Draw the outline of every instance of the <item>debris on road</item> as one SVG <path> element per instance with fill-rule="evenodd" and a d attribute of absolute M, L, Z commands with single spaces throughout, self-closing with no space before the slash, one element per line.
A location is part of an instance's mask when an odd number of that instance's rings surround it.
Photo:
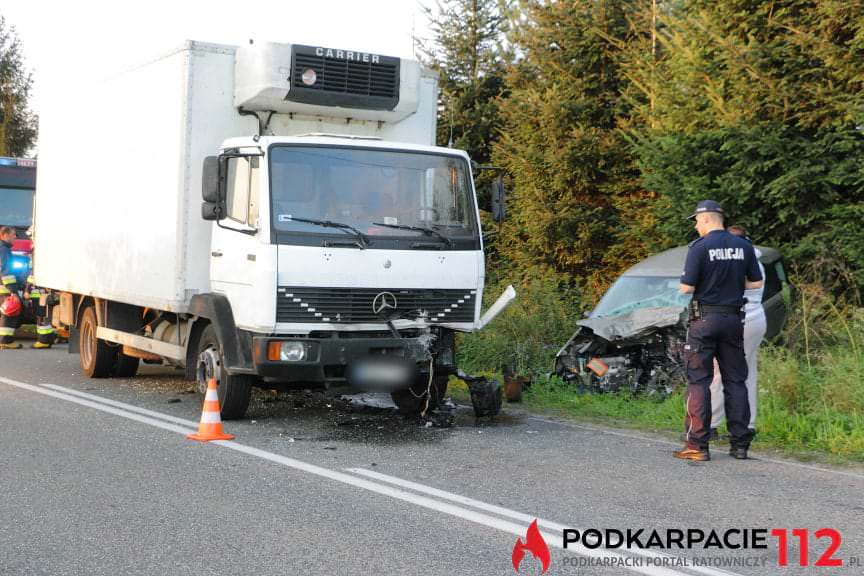
<path fill-rule="evenodd" d="M 448 399 L 437 408 L 426 415 L 426 420 L 425 427 L 449 428 L 452 427 L 455 419 L 455 415 L 457 407 L 451 400 Z"/>
<path fill-rule="evenodd" d="M 531 377 L 517 375 L 510 366 L 505 366 L 501 368 L 504 382 L 504 394 L 508 403 L 520 403 L 522 400 L 522 392 L 530 386 L 531 382 Z"/>
<path fill-rule="evenodd" d="M 500 413 L 502 405 L 502 390 L 501 385 L 497 380 L 491 379 L 481 376 L 478 377 L 470 376 L 459 370 L 458 377 L 466 383 L 469 389 L 471 400 L 476 417 L 495 416 Z"/>

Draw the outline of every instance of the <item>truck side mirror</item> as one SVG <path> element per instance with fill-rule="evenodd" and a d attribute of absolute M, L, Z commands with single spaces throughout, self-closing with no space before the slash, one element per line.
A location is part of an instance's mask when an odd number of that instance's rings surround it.
<path fill-rule="evenodd" d="M 202 176 L 202 197 L 205 202 L 210 203 L 218 203 L 222 201 L 224 197 L 224 189 L 222 182 L 220 171 L 220 160 L 218 156 L 208 156 L 204 158 Z"/>
<path fill-rule="evenodd" d="M 216 156 L 206 156 L 203 163 L 202 180 L 202 197 L 204 201 L 201 208 L 201 215 L 204 220 L 217 221 L 225 218 L 225 210 L 224 203 L 225 193 L 224 178 L 222 178 L 222 167 L 224 163 L 220 161 L 220 157 Z"/>
<path fill-rule="evenodd" d="M 224 209 L 224 204 L 211 202 L 202 202 L 201 209 L 201 215 L 203 220 L 216 221 L 221 220 L 225 218 Z"/>
<path fill-rule="evenodd" d="M 503 178 L 497 177 L 491 184 L 491 208 L 492 218 L 494 222 L 501 222 L 505 220 L 506 216 L 506 197 L 507 193 L 503 182 Z"/>

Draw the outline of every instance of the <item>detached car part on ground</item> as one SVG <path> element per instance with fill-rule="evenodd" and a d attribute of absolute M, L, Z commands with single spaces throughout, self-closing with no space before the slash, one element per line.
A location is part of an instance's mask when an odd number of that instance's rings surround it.
<path fill-rule="evenodd" d="M 610 288 L 587 318 L 578 322 L 579 328 L 558 352 L 555 359 L 554 373 L 581 390 L 596 392 L 628 391 L 635 394 L 668 395 L 677 387 L 686 384 L 684 348 L 687 328 L 687 306 L 691 296 L 678 293 L 680 275 L 688 247 L 678 247 L 650 257 L 628 269 Z M 780 253 L 773 248 L 756 247 L 761 253 L 760 260 L 765 270 L 765 285 L 763 300 L 767 321 L 766 339 L 775 339 L 784 326 L 787 316 L 787 297 L 783 294 L 790 289 Z"/>

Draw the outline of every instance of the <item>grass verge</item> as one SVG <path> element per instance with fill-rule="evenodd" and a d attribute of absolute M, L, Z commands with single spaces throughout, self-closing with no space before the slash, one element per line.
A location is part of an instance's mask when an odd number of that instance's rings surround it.
<path fill-rule="evenodd" d="M 864 358 L 835 351 L 830 359 L 810 369 L 786 350 L 766 347 L 760 355 L 760 379 L 758 425 L 758 436 L 753 445 L 755 451 L 775 451 L 807 461 L 823 461 L 835 464 L 864 463 L 864 390 L 859 390 L 864 384 Z M 675 439 L 683 431 L 684 401 L 681 391 L 661 400 L 624 394 L 596 394 L 579 392 L 572 386 L 553 377 L 538 379 L 523 396 L 522 406 L 531 412 L 616 427 L 658 432 Z M 464 383 L 453 379 L 449 391 L 456 401 L 471 402 Z"/>

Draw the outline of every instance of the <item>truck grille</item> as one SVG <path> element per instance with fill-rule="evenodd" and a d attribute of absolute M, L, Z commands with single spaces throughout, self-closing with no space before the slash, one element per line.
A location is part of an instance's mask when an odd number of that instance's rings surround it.
<path fill-rule="evenodd" d="M 284 323 L 383 323 L 382 317 L 373 311 L 373 303 L 377 296 L 387 292 L 394 297 L 396 302 L 396 313 L 400 319 L 414 319 L 425 317 L 429 323 L 473 322 L 476 298 L 476 289 L 411 289 L 279 287 L 277 293 L 277 322 Z"/>
<path fill-rule="evenodd" d="M 313 104 L 332 105 L 353 108 L 392 110 L 399 103 L 400 59 L 396 58 L 342 50 L 326 49 L 300 45 L 293 45 L 292 50 L 291 87 L 285 99 Z M 304 82 L 304 73 L 310 79 L 315 78 L 313 83 Z M 311 70 L 314 76 L 307 73 Z"/>

